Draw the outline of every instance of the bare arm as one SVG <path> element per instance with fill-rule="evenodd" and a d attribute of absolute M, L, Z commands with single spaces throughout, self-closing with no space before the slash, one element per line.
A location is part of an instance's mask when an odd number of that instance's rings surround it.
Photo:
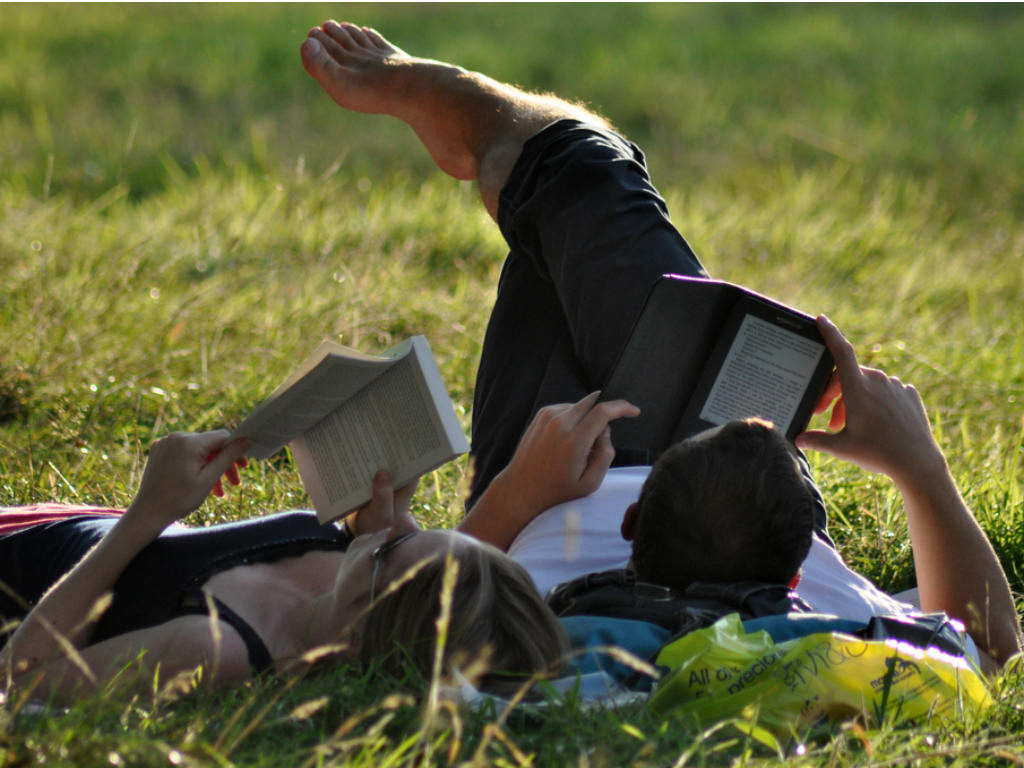
<path fill-rule="evenodd" d="M 0 655 L 0 671 L 17 676 L 62 656 L 75 658 L 74 650 L 88 642 L 105 600 L 117 579 L 134 556 L 172 523 L 197 508 L 211 491 L 222 493 L 220 477 L 225 474 L 234 485 L 239 481 L 235 466 L 241 462 L 246 443 L 239 441 L 226 445 L 227 431 L 221 430 L 195 435 L 177 433 L 166 437 L 153 444 L 136 499 L 106 536 L 64 577 L 55 584 L 23 620 Z"/>
<path fill-rule="evenodd" d="M 798 447 L 823 451 L 852 462 L 869 471 L 887 474 L 894 482 L 904 498 L 922 609 L 940 610 L 962 621 L 980 649 L 1001 665 L 1020 650 L 1020 626 L 1006 577 L 991 545 L 958 491 L 945 459 L 932 433 L 918 390 L 883 372 L 860 367 L 852 346 L 829 320 L 819 317 L 819 327 L 836 361 L 838 380 L 828 390 L 818 410 L 823 410 L 836 398 L 829 426 L 837 432 L 809 431 L 797 438 Z"/>
<path fill-rule="evenodd" d="M 159 625 L 125 633 L 64 655 L 15 675 L 13 681 L 19 689 L 28 690 L 33 699 L 71 703 L 85 695 L 97 692 L 112 683 L 132 691 L 152 690 L 156 679 L 161 691 L 180 675 L 188 676 L 201 667 L 204 683 L 224 686 L 240 683 L 250 676 L 248 653 L 243 641 L 231 627 L 207 616 L 196 615 L 180 617 Z"/>
<path fill-rule="evenodd" d="M 599 487 L 615 455 L 610 438 L 610 423 L 617 418 L 637 416 L 640 409 L 622 399 L 598 403 L 600 392 L 594 392 L 576 403 L 547 406 L 538 412 L 524 434 L 509 465 L 498 474 L 458 527 L 460 531 L 506 551 L 516 536 L 532 519 L 551 506 L 590 494 Z"/>

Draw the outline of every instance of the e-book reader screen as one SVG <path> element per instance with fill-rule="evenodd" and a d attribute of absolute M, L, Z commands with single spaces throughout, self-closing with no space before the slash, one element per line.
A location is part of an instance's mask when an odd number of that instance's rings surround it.
<path fill-rule="evenodd" d="M 701 420 L 718 426 L 732 420 L 756 416 L 771 421 L 783 434 L 788 432 L 806 391 L 825 350 L 824 344 L 751 314 L 745 314 L 699 414 Z"/>

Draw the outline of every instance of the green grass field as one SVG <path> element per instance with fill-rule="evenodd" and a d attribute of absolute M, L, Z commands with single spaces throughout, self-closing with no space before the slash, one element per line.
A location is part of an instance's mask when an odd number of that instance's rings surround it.
<path fill-rule="evenodd" d="M 856 343 L 861 359 L 918 385 L 967 499 L 996 546 L 1016 594 L 1024 594 L 1024 230 L 1024 15 L 1019 6 L 382 5 L 378 6 L 224 5 L 0 5 L 0 505 L 53 501 L 125 505 L 139 479 L 147 447 L 160 434 L 235 424 L 324 336 L 374 352 L 413 332 L 428 335 L 467 431 L 476 359 L 505 246 L 468 185 L 440 174 L 406 127 L 385 118 L 342 114 L 301 69 L 297 49 L 309 26 L 335 15 L 372 25 L 409 52 L 449 60 L 533 90 L 551 90 L 602 111 L 643 148 L 676 222 L 715 277 L 740 282 L 811 312 L 828 312 Z M 543 719 L 426 707 L 410 685 L 342 669 L 307 681 L 260 681 L 233 693 L 104 700 L 63 713 L 32 714 L 16 696 L 0 706 L 0 766 L 184 765 L 341 766 L 469 763 L 479 765 L 703 765 L 771 763 L 779 757 L 731 727 L 709 732 L 691 722 L 659 720 L 641 707 L 585 713 L 569 701 Z M 926 731 L 847 727 L 788 749 L 794 763 L 821 765 L 998 765 L 1024 763 L 1024 690 L 1011 680 L 986 722 Z M 888 482 L 824 458 L 816 462 L 836 537 L 848 562 L 887 589 L 910 587 L 914 576 L 900 500 Z M 280 457 L 249 469 L 243 489 L 204 506 L 191 522 L 205 523 L 309 504 L 290 460 Z M 425 478 L 415 505 L 426 524 L 452 526 L 459 516 L 464 459 Z"/>

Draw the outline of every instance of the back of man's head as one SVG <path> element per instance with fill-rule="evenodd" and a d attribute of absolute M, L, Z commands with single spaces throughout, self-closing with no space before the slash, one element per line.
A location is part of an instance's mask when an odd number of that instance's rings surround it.
<path fill-rule="evenodd" d="M 801 474 L 790 445 L 769 423 L 758 420 L 732 421 L 713 432 L 699 435 L 672 446 L 658 459 L 641 491 L 633 531 L 633 563 L 638 580 L 684 589 L 693 581 L 716 582 L 757 581 L 775 583 L 790 583 L 809 550 L 813 530 L 814 498 Z"/>

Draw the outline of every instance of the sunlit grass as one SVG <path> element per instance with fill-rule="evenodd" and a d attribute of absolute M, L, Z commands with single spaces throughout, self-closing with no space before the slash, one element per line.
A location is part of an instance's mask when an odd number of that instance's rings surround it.
<path fill-rule="evenodd" d="M 865 362 L 897 373 L 920 388 L 957 478 L 1005 564 L 1015 592 L 1024 592 L 1024 326 L 1024 233 L 1023 16 L 1015 6 L 353 6 L 4 6 L 0 11 L 0 454 L 0 504 L 60 501 L 124 505 L 138 482 L 147 446 L 160 433 L 237 423 L 324 336 L 374 352 L 411 333 L 426 333 L 468 431 L 474 372 L 504 247 L 469 186 L 438 174 L 407 128 L 384 119 L 342 114 L 300 70 L 296 48 L 309 25 L 341 13 L 375 25 L 408 50 L 459 62 L 526 87 L 574 96 L 602 110 L 645 149 L 674 219 L 716 277 L 740 282 L 812 312 L 826 311 L 849 333 Z M 108 696 L 65 714 L 32 714 L 16 700 L 0 707 L 0 765 L 358 765 L 469 762 L 480 765 L 726 764 L 776 759 L 736 730 L 657 719 L 641 707 L 589 713 L 569 700 L 542 718 L 448 709 L 426 713 L 416 686 L 350 670 L 334 670 L 289 686 L 261 680 L 229 694 L 196 693 L 170 701 Z M 1009 685 L 989 722 L 957 731 L 873 731 L 853 726 L 793 750 L 796 764 L 972 764 L 1019 759 L 1024 693 Z M 887 482 L 826 459 L 814 459 L 831 513 L 831 530 L 851 563 L 888 589 L 910 587 L 913 573 L 900 501 Z M 196 524 L 309 504 L 290 460 L 282 455 L 249 469 L 241 491 L 203 506 Z M 431 525 L 452 525 L 459 517 L 467 464 L 463 459 L 423 479 L 415 509 Z"/>

